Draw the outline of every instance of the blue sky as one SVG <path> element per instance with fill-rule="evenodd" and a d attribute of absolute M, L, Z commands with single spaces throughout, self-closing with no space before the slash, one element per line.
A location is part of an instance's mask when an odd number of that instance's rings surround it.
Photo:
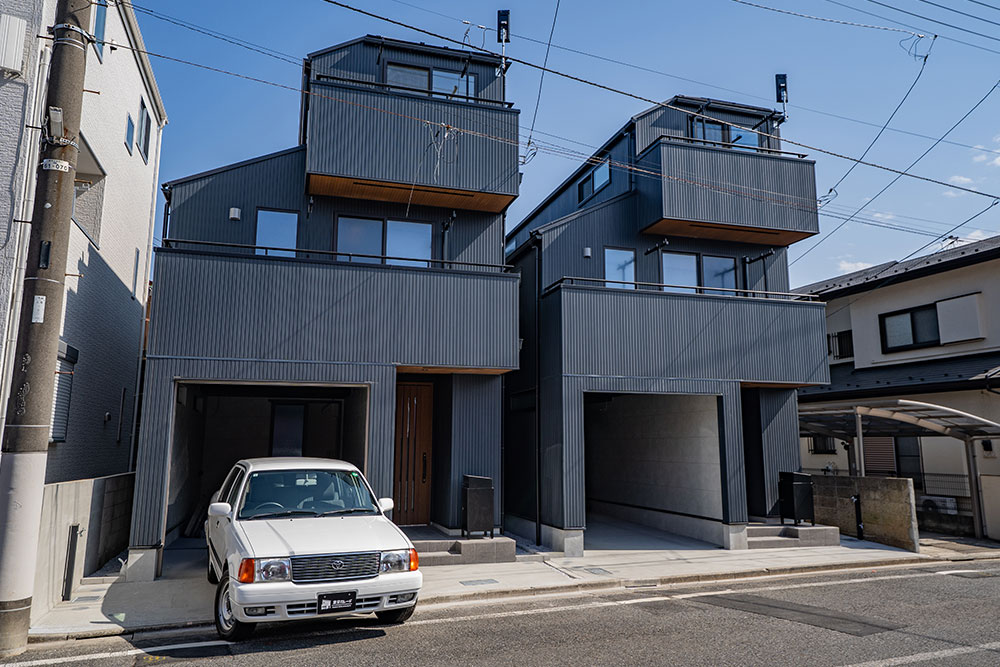
<path fill-rule="evenodd" d="M 683 93 L 773 107 L 774 73 L 788 73 L 790 104 L 784 137 L 853 156 L 860 156 L 879 128 L 821 114 L 819 110 L 880 125 L 887 119 L 917 75 L 921 63 L 899 45 L 905 34 L 814 21 L 765 11 L 728 0 L 670 2 L 562 0 L 552 44 L 640 65 L 690 81 L 610 63 L 553 47 L 548 66 L 657 100 Z M 316 0 L 258 1 L 136 0 L 137 14 L 148 50 L 296 87 L 300 85 L 300 68 L 185 29 L 142 13 L 144 7 L 297 57 L 367 33 L 433 43 L 430 38 Z M 170 120 L 163 133 L 160 182 L 296 145 L 299 96 L 293 92 L 155 58 L 151 58 Z M 934 137 L 943 134 L 996 83 L 1000 55 L 938 38 L 934 44 L 924 74 L 889 127 Z M 458 39 L 467 31 L 461 19 L 493 27 L 498 7 L 511 9 L 513 38 L 509 54 L 541 64 L 546 47 L 517 36 L 546 40 L 552 23 L 555 0 L 491 2 L 356 0 L 357 6 Z M 566 138 L 538 137 L 580 150 L 600 145 L 646 103 L 546 74 L 535 129 Z M 912 172 L 989 193 L 1000 193 L 1000 93 L 998 89 L 947 138 L 986 151 L 940 143 Z M 855 222 L 851 222 L 790 268 L 793 286 L 905 256 L 934 238 Z M 904 178 L 862 212 L 861 218 L 941 233 L 991 203 L 986 197 Z M 1000 51 L 1000 27 L 950 13 L 915 0 L 890 0 L 888 4 L 998 38 L 994 41 L 904 15 L 863 0 L 845 0 L 839 5 L 828 0 L 759 0 L 761 4 L 842 20 L 898 27 L 898 23 L 861 14 L 858 8 L 911 24 L 930 35 L 936 32 Z M 524 167 L 520 197 L 509 209 L 508 226 L 515 224 L 568 175 L 576 162 L 542 152 Z M 854 213 L 894 177 L 889 173 L 860 165 L 844 182 L 827 211 Z M 905 169 L 933 140 L 887 130 L 866 159 Z M 515 64 L 508 72 L 508 97 L 522 113 L 521 125 L 530 126 L 538 89 L 539 71 Z M 851 167 L 847 161 L 808 151 L 816 162 L 817 192 L 823 194 Z M 966 240 L 1000 234 L 999 205 L 956 233 Z M 954 0 L 947 5 L 1000 23 L 1000 12 L 966 0 Z M 793 261 L 817 240 L 813 237 L 789 249 Z M 841 220 L 820 218 L 824 234 Z M 481 45 L 483 32 L 473 26 L 469 37 Z M 486 34 L 486 47 L 498 47 L 492 33 Z M 929 36 L 916 47 L 926 53 Z"/>

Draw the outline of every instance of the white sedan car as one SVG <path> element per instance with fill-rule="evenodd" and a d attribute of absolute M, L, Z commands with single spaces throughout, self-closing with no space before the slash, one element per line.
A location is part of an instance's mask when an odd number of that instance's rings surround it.
<path fill-rule="evenodd" d="M 417 554 L 411 542 L 384 514 L 394 506 L 391 498 L 376 499 L 366 479 L 356 467 L 343 461 L 297 457 L 240 460 L 230 472 L 221 488 L 212 498 L 205 527 L 209 553 L 208 580 L 218 586 L 215 599 L 215 622 L 219 636 L 232 641 L 249 635 L 256 623 L 374 612 L 382 622 L 401 623 L 412 615 L 422 583 Z"/>

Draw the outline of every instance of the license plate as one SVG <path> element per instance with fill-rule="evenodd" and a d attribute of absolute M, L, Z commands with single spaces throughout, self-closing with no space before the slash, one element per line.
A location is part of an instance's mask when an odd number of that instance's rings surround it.
<path fill-rule="evenodd" d="M 355 609 L 356 599 L 356 592 L 352 591 L 347 592 L 329 593 L 322 593 L 317 595 L 317 614 L 352 611 Z"/>

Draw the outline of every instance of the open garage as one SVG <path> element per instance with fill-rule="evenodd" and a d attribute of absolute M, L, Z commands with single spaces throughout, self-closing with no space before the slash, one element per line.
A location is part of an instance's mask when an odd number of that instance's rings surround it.
<path fill-rule="evenodd" d="M 312 456 L 343 459 L 365 470 L 367 454 L 368 387 L 248 384 L 244 385 L 181 383 L 176 388 L 165 529 L 167 544 L 180 537 L 200 537 L 203 533 L 203 522 L 210 497 L 221 485 L 232 465 L 239 459 L 274 456 Z"/>

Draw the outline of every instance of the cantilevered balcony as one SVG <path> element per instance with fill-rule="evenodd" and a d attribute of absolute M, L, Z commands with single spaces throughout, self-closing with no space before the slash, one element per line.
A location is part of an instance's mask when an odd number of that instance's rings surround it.
<path fill-rule="evenodd" d="M 518 276 L 502 267 L 457 262 L 398 260 L 366 256 L 309 251 L 312 258 L 282 256 L 296 251 L 248 247 L 250 254 L 234 254 L 228 244 L 186 243 L 181 248 L 165 247 L 156 251 L 156 292 L 151 312 L 150 356 L 228 360 L 301 361 L 312 363 L 362 363 L 395 366 L 402 371 L 502 373 L 518 367 Z"/>
<path fill-rule="evenodd" d="M 313 94 L 309 102 L 307 137 L 307 187 L 309 194 L 345 197 L 501 213 L 518 194 L 518 111 L 504 103 L 481 100 L 448 99 L 374 83 L 361 86 L 323 80 L 311 82 Z"/>
<path fill-rule="evenodd" d="M 561 322 L 559 342 L 564 374 L 648 377 L 704 378 L 729 378 L 750 385 L 758 384 L 790 386 L 829 382 L 825 340 L 825 305 L 797 294 L 628 283 L 566 277 L 549 287 L 543 295 L 543 317 Z"/>
<path fill-rule="evenodd" d="M 636 180 L 640 193 L 638 230 L 653 234 L 708 238 L 778 246 L 786 246 L 819 232 L 813 161 L 805 159 L 802 155 L 762 148 L 756 149 L 675 137 L 663 137 L 643 154 L 637 163 L 641 173 L 662 174 L 662 178 L 642 177 Z"/>

